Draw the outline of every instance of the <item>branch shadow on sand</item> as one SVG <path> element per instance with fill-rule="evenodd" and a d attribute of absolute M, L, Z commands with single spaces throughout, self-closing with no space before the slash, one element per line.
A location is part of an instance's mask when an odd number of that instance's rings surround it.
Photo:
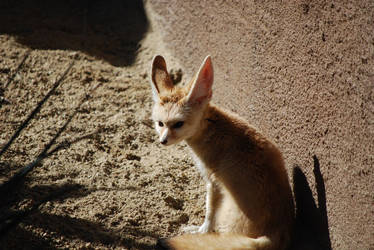
<path fill-rule="evenodd" d="M 318 202 L 318 207 L 313 197 L 313 194 L 306 177 L 299 166 L 293 168 L 293 184 L 296 206 L 296 220 L 294 240 L 291 250 L 297 250 L 301 249 L 306 250 L 331 250 L 331 245 L 326 204 L 326 192 L 323 177 L 320 170 L 320 164 L 317 157 L 313 155 L 314 167 L 313 171 L 315 179 Z"/>
<path fill-rule="evenodd" d="M 22 246 L 28 246 L 32 249 L 56 249 L 62 247 L 66 247 L 67 243 L 76 240 L 84 241 L 88 244 L 99 245 L 109 248 L 116 246 L 128 248 L 145 249 L 153 249 L 153 243 L 139 242 L 136 239 L 140 237 L 144 238 L 148 238 L 150 242 L 155 241 L 159 237 L 155 233 L 139 229 L 135 226 L 118 230 L 111 227 L 106 227 L 102 223 L 81 218 L 75 218 L 70 215 L 69 211 L 61 214 L 50 213 L 53 209 L 45 206 L 50 202 L 57 202 L 62 203 L 67 199 L 77 199 L 88 195 L 93 192 L 99 191 L 102 189 L 92 188 L 88 188 L 79 184 L 72 183 L 41 185 L 30 185 L 30 183 L 43 183 L 43 180 L 38 180 L 38 176 L 28 176 L 27 174 L 15 175 L 13 173 L 13 177 L 0 185 L 0 245 L 5 247 L 5 249 L 22 249 Z M 44 149 L 42 154 L 37 159 L 44 159 L 49 157 L 60 150 L 67 149 L 73 144 L 79 141 L 95 137 L 98 132 L 78 137 L 72 140 L 62 142 L 50 150 L 48 150 L 54 143 L 55 139 L 63 132 L 77 111 L 73 113 L 65 124 L 51 141 Z M 6 162 L 1 162 L 1 174 L 8 177 L 15 167 L 21 170 L 16 173 L 24 173 L 24 167 L 8 161 Z M 113 189 L 117 191 L 134 190 L 134 186 L 128 186 L 121 189 L 119 188 Z M 42 160 L 32 166 L 38 167 L 42 165 Z M 49 232 L 46 236 L 43 232 Z M 32 165 L 28 164 L 26 168 Z M 13 178 L 16 176 L 20 178 Z"/>
<path fill-rule="evenodd" d="M 81 1 L 67 0 L 44 1 L 40 0 L 29 1 L 25 0 L 6 0 L 0 2 L 0 34 L 6 34 L 15 35 L 17 41 L 33 49 L 60 50 L 65 50 L 82 51 L 96 58 L 103 59 L 113 65 L 118 66 L 127 66 L 132 64 L 135 60 L 137 52 L 140 47 L 140 41 L 144 36 L 148 29 L 149 24 L 144 9 L 143 1 L 139 0 L 123 1 L 125 0 L 111 0 L 107 1 L 93 0 L 85 0 Z"/>
<path fill-rule="evenodd" d="M 0 245 L 8 249 L 22 249 L 23 245 L 31 249 L 57 249 L 62 247 L 66 247 L 66 242 L 71 242 L 78 239 L 89 244 L 96 244 L 110 248 L 115 246 L 129 248 L 134 247 L 138 249 L 153 249 L 153 244 L 149 243 L 139 243 L 131 236 L 141 236 L 155 239 L 159 237 L 153 233 L 135 228 L 128 228 L 117 231 L 106 227 L 99 222 L 73 217 L 68 214 L 62 214 L 58 215 L 47 212 L 49 209 L 42 209 L 46 202 L 64 202 L 65 199 L 82 197 L 87 195 L 92 191 L 79 184 L 70 183 L 59 185 L 55 184 L 51 185 L 39 185 L 31 188 L 25 184 L 22 186 L 19 194 L 15 196 L 11 195 L 1 197 L 8 201 L 0 207 L 2 212 L 0 219 L 1 223 L 0 228 Z M 12 205 L 25 199 L 31 200 L 35 204 L 30 207 L 25 209 L 11 209 Z M 43 235 L 44 232 L 50 232 L 47 236 Z M 17 225 L 22 221 L 22 226 Z"/>

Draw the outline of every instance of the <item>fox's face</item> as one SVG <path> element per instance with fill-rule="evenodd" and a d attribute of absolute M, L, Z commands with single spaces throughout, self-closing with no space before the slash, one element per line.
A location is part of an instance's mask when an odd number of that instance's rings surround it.
<path fill-rule="evenodd" d="M 186 103 L 182 104 L 168 103 L 155 103 L 153 111 L 152 117 L 155 123 L 155 127 L 160 137 L 160 143 L 164 145 L 169 145 L 177 143 L 194 135 L 196 130 L 198 127 L 199 122 L 193 114 Z"/>
<path fill-rule="evenodd" d="M 154 104 L 152 115 L 155 125 L 156 131 L 158 132 L 161 144 L 165 145 L 169 145 L 177 143 L 185 139 L 191 138 L 195 133 L 199 131 L 201 119 L 203 118 L 205 108 L 211 97 L 211 88 L 213 80 L 213 70 L 210 57 L 206 58 L 197 75 L 187 86 L 183 87 L 174 86 L 167 71 L 165 60 L 160 56 L 156 56 L 153 61 L 152 68 L 152 80 L 151 84 L 152 88 Z"/>

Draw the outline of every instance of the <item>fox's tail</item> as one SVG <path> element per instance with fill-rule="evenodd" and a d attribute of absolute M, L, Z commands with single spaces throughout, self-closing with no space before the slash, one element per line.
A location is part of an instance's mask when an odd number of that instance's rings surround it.
<path fill-rule="evenodd" d="M 271 242 L 268 237 L 264 236 L 257 238 L 250 238 L 245 236 L 232 234 L 221 234 L 209 233 L 207 234 L 188 234 L 166 239 L 159 240 L 157 244 L 156 249 L 182 250 L 196 250 L 200 249 L 209 250 L 240 250 L 238 249 L 255 250 L 266 249 L 271 246 Z"/>

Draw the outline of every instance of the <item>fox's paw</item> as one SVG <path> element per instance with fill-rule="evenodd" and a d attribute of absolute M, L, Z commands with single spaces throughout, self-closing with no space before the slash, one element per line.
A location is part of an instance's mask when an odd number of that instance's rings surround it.
<path fill-rule="evenodd" d="M 199 227 L 198 232 L 201 233 L 206 233 L 211 231 L 210 228 L 210 223 L 209 223 L 206 221 Z"/>
<path fill-rule="evenodd" d="M 192 234 L 199 233 L 200 226 L 199 228 L 199 226 L 191 225 L 189 226 L 182 227 L 181 231 L 184 233 Z"/>
<path fill-rule="evenodd" d="M 184 233 L 188 233 L 192 234 L 197 233 L 205 233 L 210 232 L 210 230 L 209 223 L 204 222 L 201 226 L 194 226 L 194 225 L 183 227 L 182 230 Z"/>

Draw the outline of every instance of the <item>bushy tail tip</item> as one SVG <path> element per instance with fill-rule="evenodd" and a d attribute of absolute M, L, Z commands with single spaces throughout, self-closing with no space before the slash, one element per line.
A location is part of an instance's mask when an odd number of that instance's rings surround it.
<path fill-rule="evenodd" d="M 175 237 L 167 239 L 159 239 L 156 246 L 156 249 L 161 250 L 161 249 L 178 250 L 196 250 L 200 249 L 209 250 L 236 250 L 240 249 L 247 250 L 255 250 L 266 249 L 270 246 L 271 242 L 268 237 L 264 236 L 257 238 L 250 238 L 246 236 L 231 234 L 220 234 L 210 233 L 208 234 L 188 234 Z"/>

